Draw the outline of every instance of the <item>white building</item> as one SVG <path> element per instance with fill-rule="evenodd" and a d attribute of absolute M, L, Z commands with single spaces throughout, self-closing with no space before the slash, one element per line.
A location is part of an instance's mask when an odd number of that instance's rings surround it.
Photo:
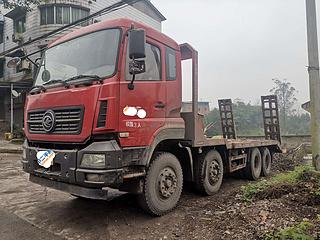
<path fill-rule="evenodd" d="M 198 101 L 198 112 L 203 115 L 207 115 L 210 111 L 210 109 L 209 102 L 204 102 L 200 101 L 199 103 Z M 180 111 L 185 112 L 191 112 L 192 110 L 192 102 L 183 102 L 182 105 L 182 110 Z"/>
<path fill-rule="evenodd" d="M 22 43 L 35 38 L 94 13 L 119 1 L 120 0 L 46 0 L 38 6 L 33 7 L 32 11 L 27 11 L 21 8 L 16 8 L 12 10 L 2 9 L 0 17 L 0 52 L 3 52 Z M 9 125 L 10 119 L 10 86 L 13 84 L 14 89 L 21 93 L 21 97 L 14 99 L 14 107 L 15 125 L 20 128 L 23 122 L 23 110 L 26 93 L 32 85 L 33 66 L 28 60 L 24 60 L 17 69 L 10 69 L 6 67 L 6 63 L 13 57 L 22 54 L 26 55 L 44 48 L 49 42 L 60 35 L 81 27 L 77 26 L 60 34 L 34 43 L 11 53 L 0 59 L 0 132 Z M 92 19 L 84 25 L 107 19 L 121 18 L 126 17 L 148 25 L 160 31 L 162 22 L 165 18 L 149 0 L 141 0 L 141 1 L 108 14 Z M 34 60 L 40 57 L 40 53 L 30 57 Z"/>

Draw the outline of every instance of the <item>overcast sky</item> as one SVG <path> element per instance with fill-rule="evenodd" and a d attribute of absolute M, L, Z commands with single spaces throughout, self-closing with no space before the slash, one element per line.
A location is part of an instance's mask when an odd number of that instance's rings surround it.
<path fill-rule="evenodd" d="M 188 42 L 194 46 L 199 52 L 199 78 L 200 84 L 199 99 L 211 101 L 215 106 L 218 98 L 239 98 L 256 104 L 259 100 L 261 95 L 267 94 L 272 86 L 272 78 L 288 79 L 299 92 L 297 96 L 300 104 L 309 100 L 308 76 L 306 68 L 308 64 L 307 57 L 305 1 L 301 0 L 184 0 L 152 0 L 155 6 L 164 14 L 167 19 L 163 24 L 163 32 L 171 37 L 179 43 Z M 184 100 L 191 99 L 190 74 L 184 70 Z M 318 15 L 320 15 L 320 0 L 318 6 Z"/>

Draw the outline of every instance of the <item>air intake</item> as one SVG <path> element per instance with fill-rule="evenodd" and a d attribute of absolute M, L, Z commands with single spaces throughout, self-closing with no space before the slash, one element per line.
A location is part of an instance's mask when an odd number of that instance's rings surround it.
<path fill-rule="evenodd" d="M 99 115 L 98 117 L 97 128 L 105 127 L 106 126 L 107 110 L 107 101 L 101 101 L 100 104 Z"/>

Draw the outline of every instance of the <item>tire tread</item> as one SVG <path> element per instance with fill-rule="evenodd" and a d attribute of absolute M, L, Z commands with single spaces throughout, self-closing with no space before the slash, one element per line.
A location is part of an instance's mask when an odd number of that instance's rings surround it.
<path fill-rule="evenodd" d="M 168 152 L 156 152 L 153 158 L 153 160 L 150 164 L 148 168 L 147 174 L 145 178 L 143 190 L 143 194 L 139 194 L 138 197 L 138 202 L 141 208 L 146 212 L 151 215 L 156 216 L 161 216 L 166 214 L 174 210 L 177 205 L 177 204 L 172 208 L 166 211 L 160 211 L 153 206 L 154 205 L 149 202 L 152 197 L 148 191 L 146 191 L 146 189 L 148 185 L 151 178 L 149 177 L 151 172 L 149 169 L 152 169 L 153 165 L 157 162 L 159 158 L 168 155 L 171 157 L 174 156 L 174 158 L 176 158 L 174 155 Z M 180 197 L 182 192 L 183 186 L 183 181 L 181 182 L 182 186 L 179 193 Z M 181 171 L 181 175 L 182 173 L 182 169 L 180 164 L 179 167 L 178 171 Z"/>

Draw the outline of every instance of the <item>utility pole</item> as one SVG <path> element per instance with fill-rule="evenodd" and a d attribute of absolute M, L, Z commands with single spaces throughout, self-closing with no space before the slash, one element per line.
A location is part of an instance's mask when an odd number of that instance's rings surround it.
<path fill-rule="evenodd" d="M 309 64 L 308 68 L 309 76 L 310 98 L 311 108 L 310 106 L 311 120 L 312 148 L 313 165 L 315 166 L 316 170 L 320 170 L 320 88 L 319 65 L 318 40 L 317 31 L 317 26 L 316 5 L 315 0 L 306 0 L 307 31 L 308 45 L 308 54 Z"/>

